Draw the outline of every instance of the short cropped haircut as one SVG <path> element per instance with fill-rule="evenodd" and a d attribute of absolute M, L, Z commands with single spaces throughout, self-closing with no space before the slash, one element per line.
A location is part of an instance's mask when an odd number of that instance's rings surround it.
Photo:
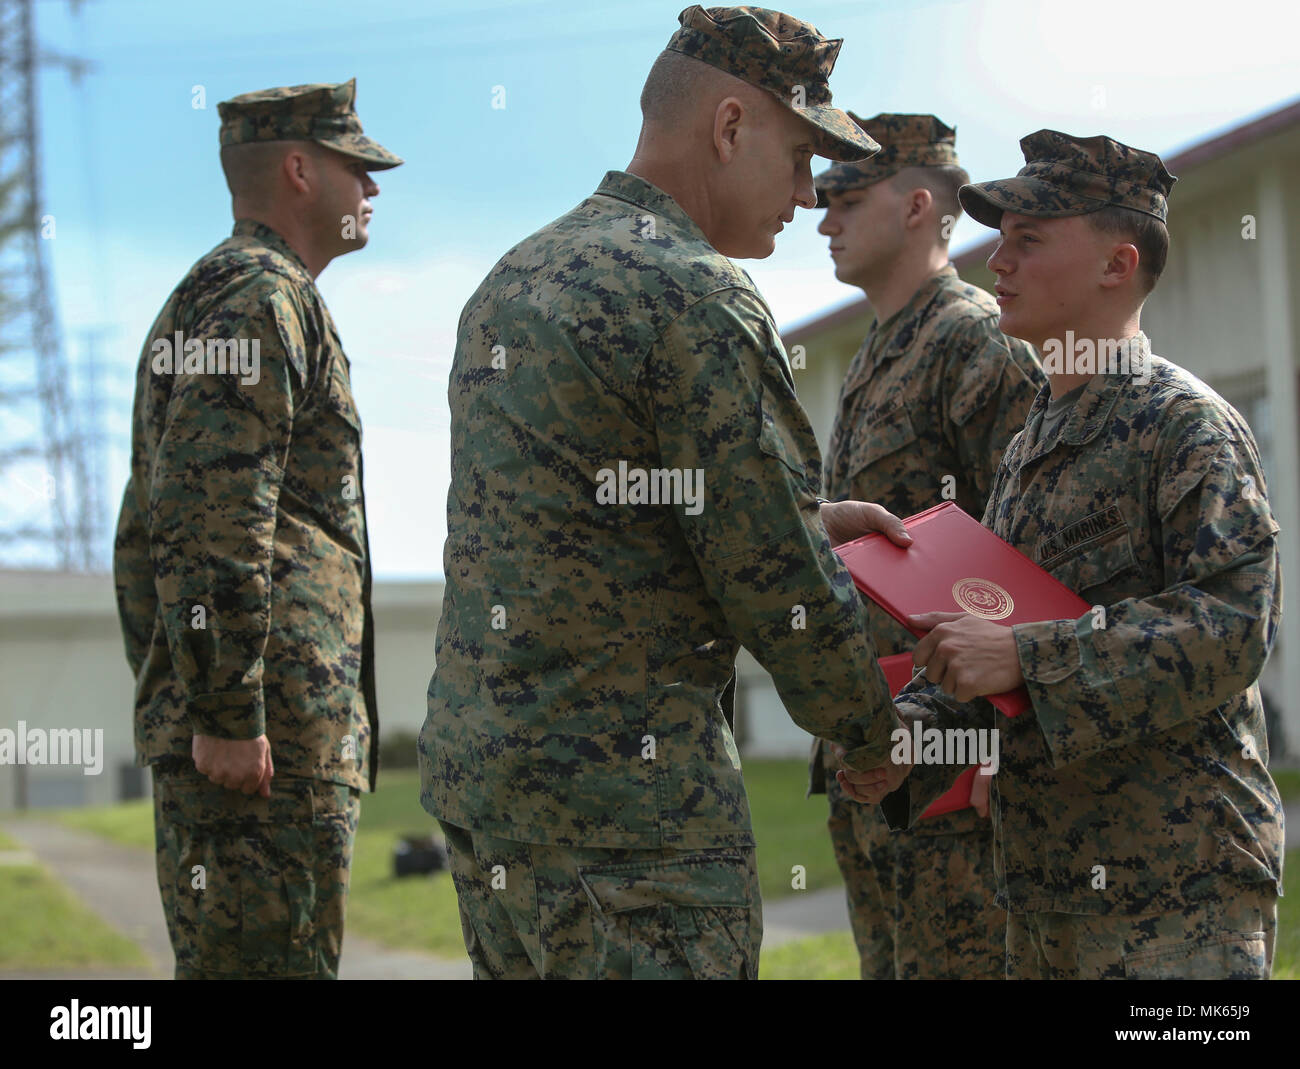
<path fill-rule="evenodd" d="M 959 217 L 962 211 L 958 197 L 960 186 L 970 183 L 970 177 L 966 170 L 954 163 L 934 166 L 917 166 L 903 168 L 889 179 L 897 192 L 909 192 L 918 188 L 925 188 L 931 193 L 938 217 L 951 216 L 953 220 Z"/>
<path fill-rule="evenodd" d="M 1084 216 L 1098 232 L 1123 238 L 1134 245 L 1139 255 L 1140 281 L 1143 299 L 1153 290 L 1166 264 L 1169 247 L 1169 234 L 1165 223 L 1147 213 L 1116 205 L 1111 205 L 1094 212 Z"/>
<path fill-rule="evenodd" d="M 664 50 L 657 58 L 648 75 L 639 100 L 644 122 L 672 124 L 698 103 L 702 91 L 709 81 L 716 80 L 717 69 L 701 61 L 672 50 Z"/>
<path fill-rule="evenodd" d="M 326 150 L 315 142 L 303 141 L 275 140 L 223 146 L 220 151 L 220 160 L 227 185 L 233 197 L 242 198 L 255 202 L 263 200 L 273 184 L 276 169 L 285 152 L 292 147 L 320 158 Z"/>

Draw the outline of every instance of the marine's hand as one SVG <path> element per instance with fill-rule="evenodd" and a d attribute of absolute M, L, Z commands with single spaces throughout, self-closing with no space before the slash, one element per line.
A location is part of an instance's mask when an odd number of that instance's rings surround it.
<path fill-rule="evenodd" d="M 992 774 L 985 774 L 983 766 L 974 776 L 971 786 L 969 801 L 971 805 L 981 817 L 987 818 L 989 814 L 989 803 Z"/>
<path fill-rule="evenodd" d="M 841 770 L 836 773 L 836 779 L 849 797 L 858 802 L 865 804 L 876 805 L 900 786 L 910 771 L 911 764 L 887 764 L 878 768 L 862 772 L 857 772 L 850 770 Z"/>
<path fill-rule="evenodd" d="M 895 544 L 905 548 L 912 544 L 912 539 L 905 529 L 902 520 L 877 504 L 860 501 L 824 502 L 820 507 L 820 517 L 832 546 L 836 546 L 873 532 L 883 533 Z"/>
<path fill-rule="evenodd" d="M 978 696 L 1004 693 L 1024 684 L 1013 628 L 964 613 L 931 612 L 909 616 L 911 625 L 928 631 L 913 650 L 914 664 L 925 667 L 925 678 L 959 701 L 968 701 Z"/>
<path fill-rule="evenodd" d="M 270 745 L 265 735 L 246 740 L 234 740 L 195 734 L 192 741 L 192 756 L 197 771 L 218 786 L 248 794 L 258 793 L 263 797 L 270 796 L 270 782 L 274 772 Z"/>
<path fill-rule="evenodd" d="M 880 803 L 884 797 L 898 788 L 911 770 L 911 763 L 900 764 L 888 763 L 879 767 L 860 772 L 855 770 L 843 768 L 836 772 L 836 780 L 851 799 L 860 803 L 874 805 Z M 837 746 L 832 746 L 841 761 L 845 752 Z"/>

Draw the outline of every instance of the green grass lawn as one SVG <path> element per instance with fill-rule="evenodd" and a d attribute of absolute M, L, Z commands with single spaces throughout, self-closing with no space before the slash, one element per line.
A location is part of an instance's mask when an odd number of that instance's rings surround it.
<path fill-rule="evenodd" d="M 436 823 L 419 804 L 419 778 L 417 770 L 395 770 L 384 773 L 378 793 L 363 795 L 361 820 L 355 847 L 348 912 L 348 930 L 390 946 L 458 957 L 464 953 L 454 890 L 449 874 L 398 879 L 391 874 L 394 847 L 403 834 L 437 833 Z M 765 902 L 800 892 L 791 888 L 792 866 L 804 865 L 807 891 L 839 886 L 840 879 L 825 826 L 826 804 L 824 797 L 805 798 L 806 766 L 802 760 L 750 759 L 744 764 L 756 837 L 761 888 Z M 856 954 L 848 933 L 835 933 L 794 942 L 762 954 L 762 977 L 770 979 L 851 978 L 857 975 Z M 62 811 L 54 815 L 65 823 L 128 845 L 153 847 L 152 803 L 144 799 L 111 806 Z M 1299 890 L 1279 903 L 1279 933 L 1274 974 L 1277 978 L 1300 978 L 1300 894 Z M 1274 774 L 1285 797 L 1300 797 L 1300 770 L 1283 770 Z M 1300 851 L 1292 851 L 1286 860 L 1289 873 L 1300 873 Z"/>
<path fill-rule="evenodd" d="M 39 814 L 42 819 L 55 819 L 67 826 L 91 833 L 124 845 L 144 847 L 152 851 L 155 845 L 152 799 L 137 799 L 112 805 L 44 811 Z"/>
<path fill-rule="evenodd" d="M 0 864 L 0 971 L 42 971 L 102 966 L 145 969 L 149 963 L 134 943 L 120 935 L 89 911 L 35 860 Z M 0 851 L 24 852 L 23 845 L 0 832 Z"/>
<path fill-rule="evenodd" d="M 440 873 L 431 878 L 392 876 L 392 853 L 402 834 L 437 832 L 437 824 L 419 805 L 419 774 L 413 769 L 384 773 L 379 791 L 363 798 L 361 820 L 356 843 L 348 911 L 349 930 L 386 944 L 459 957 L 464 951 L 454 889 L 449 874 Z M 792 865 L 804 865 L 807 891 L 838 885 L 839 876 L 825 826 L 825 798 L 805 799 L 806 767 L 800 760 L 749 760 L 744 765 L 756 835 L 762 896 L 767 900 L 798 893 L 792 887 Z"/>
<path fill-rule="evenodd" d="M 801 865 L 806 869 L 806 891 L 841 886 L 841 879 L 826 826 L 827 802 L 824 794 L 805 799 L 808 778 L 806 762 L 799 760 L 749 759 L 743 764 L 757 846 L 757 856 L 762 896 L 767 901 L 797 893 L 792 887 L 792 866 Z"/>
<path fill-rule="evenodd" d="M 399 879 L 393 875 L 393 855 L 396 844 L 404 834 L 441 834 L 436 822 L 419 803 L 419 771 L 403 769 L 383 773 L 377 793 L 363 795 L 360 822 L 355 847 L 348 905 L 348 929 L 386 945 L 454 957 L 465 956 L 455 892 L 449 872 L 436 873 L 430 877 L 408 876 Z"/>
<path fill-rule="evenodd" d="M 762 951 L 760 962 L 760 980 L 856 980 L 859 975 L 859 958 L 852 935 L 847 932 L 834 932 L 791 942 L 774 949 Z"/>
<path fill-rule="evenodd" d="M 1292 849 L 1284 855 L 1284 887 L 1291 887 L 1291 892 L 1278 901 L 1278 933 L 1276 942 L 1273 979 L 1300 979 L 1300 849 Z"/>
<path fill-rule="evenodd" d="M 347 917 L 348 930 L 386 945 L 397 948 L 419 950 L 447 957 L 463 957 L 465 953 L 455 892 L 450 873 L 445 871 L 428 876 L 394 877 L 392 869 L 393 850 L 401 834 L 398 829 L 364 828 L 367 819 L 364 815 L 355 845 Z M 420 824 L 406 830 L 425 830 Z"/>
<path fill-rule="evenodd" d="M 1292 768 L 1270 768 L 1270 774 L 1279 788 L 1279 792 L 1283 798 L 1289 801 L 1293 799 L 1300 800 L 1300 769 Z"/>

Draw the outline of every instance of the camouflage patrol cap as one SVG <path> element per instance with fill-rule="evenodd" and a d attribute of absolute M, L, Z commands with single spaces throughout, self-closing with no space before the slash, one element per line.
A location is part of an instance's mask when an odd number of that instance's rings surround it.
<path fill-rule="evenodd" d="M 880 150 L 880 146 L 842 111 L 832 106 L 828 81 L 843 39 L 825 39 L 814 26 L 775 10 L 749 6 L 704 8 L 696 4 L 679 13 L 680 26 L 665 48 L 709 64 L 774 95 L 785 106 L 813 125 L 819 133 L 817 153 L 833 160 L 861 160 Z"/>
<path fill-rule="evenodd" d="M 882 145 L 880 152 L 863 162 L 836 164 L 815 178 L 814 183 L 818 196 L 818 207 L 827 207 L 827 194 L 865 187 L 887 178 L 908 167 L 923 166 L 957 165 L 958 161 L 955 145 L 955 131 L 932 114 L 880 114 L 870 119 L 862 119 L 849 110 L 848 116 L 870 136 Z"/>
<path fill-rule="evenodd" d="M 217 104 L 221 121 L 220 146 L 269 141 L 290 140 L 313 141 L 365 162 L 370 170 L 383 170 L 398 166 L 405 161 L 364 135 L 354 107 L 356 83 L 354 78 L 339 84 L 314 84 L 275 88 L 244 94 Z"/>
<path fill-rule="evenodd" d="M 1026 163 L 1015 178 L 965 185 L 959 191 L 960 204 L 970 216 L 987 226 L 998 229 L 1003 211 L 1038 217 L 1062 217 L 1086 214 L 1114 205 L 1142 212 L 1165 222 L 1167 218 L 1167 199 L 1175 180 L 1156 154 L 1133 148 L 1105 136 L 1078 138 L 1057 131 L 1044 129 L 1023 137 L 1020 142 Z"/>

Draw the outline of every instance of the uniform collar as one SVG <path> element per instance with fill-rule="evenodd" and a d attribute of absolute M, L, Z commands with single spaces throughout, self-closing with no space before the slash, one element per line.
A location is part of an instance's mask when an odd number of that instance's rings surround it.
<path fill-rule="evenodd" d="M 907 348 L 907 344 L 895 346 L 893 342 L 896 336 L 905 338 L 910 334 L 905 325 L 915 322 L 942 288 L 958 277 L 956 269 L 950 262 L 925 281 L 901 309 L 886 320 L 874 322 L 861 346 L 850 362 L 849 369 L 841 394 L 845 397 L 859 388 L 872 377 L 883 362 L 903 355 Z"/>
<path fill-rule="evenodd" d="M 284 257 L 300 268 L 310 281 L 311 275 L 302 259 L 279 233 L 263 223 L 250 219 L 240 219 L 235 222 L 231 235 L 249 237 L 259 241 Z"/>
<path fill-rule="evenodd" d="M 596 194 L 622 200 L 650 212 L 658 218 L 661 224 L 665 222 L 692 233 L 706 244 L 710 244 L 702 229 L 671 196 L 641 177 L 622 171 L 610 170 L 597 188 Z"/>
<path fill-rule="evenodd" d="M 1044 385 L 1034 400 L 1026 419 L 1026 427 L 1034 426 L 1035 441 L 1024 459 L 1030 460 L 1046 453 L 1057 444 L 1082 445 L 1090 441 L 1110 425 L 1114 410 L 1125 390 L 1130 387 L 1130 375 L 1098 372 L 1088 382 L 1047 450 L 1037 436 L 1041 431 L 1041 420 L 1051 399 L 1050 385 Z M 1142 360 L 1150 373 L 1151 350 L 1149 340 L 1140 330 L 1133 338 L 1131 345 L 1138 350 L 1137 357 Z"/>
<path fill-rule="evenodd" d="M 958 277 L 956 267 L 949 263 L 925 280 L 904 306 L 888 319 L 878 323 L 873 328 L 869 340 L 874 339 L 874 355 L 873 370 L 885 360 L 898 357 L 906 351 L 908 345 L 896 346 L 891 344 L 896 335 L 906 336 L 910 334 L 907 327 L 918 319 L 939 291 L 953 279 Z"/>

